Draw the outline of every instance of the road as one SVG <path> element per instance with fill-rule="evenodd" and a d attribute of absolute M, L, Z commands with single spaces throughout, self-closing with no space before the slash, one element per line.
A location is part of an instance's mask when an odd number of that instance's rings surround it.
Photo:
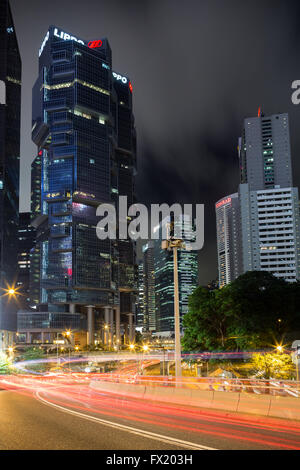
<path fill-rule="evenodd" d="M 0 386 L 6 388 L 0 391 L 0 450 L 28 449 L 79 450 L 164 450 L 257 449 L 300 449 L 300 423 L 285 420 L 233 414 L 210 410 L 202 410 L 185 406 L 151 403 L 140 400 L 96 392 L 90 388 L 88 383 L 41 385 L 34 387 L 30 385 L 12 385 L 7 381 Z"/>

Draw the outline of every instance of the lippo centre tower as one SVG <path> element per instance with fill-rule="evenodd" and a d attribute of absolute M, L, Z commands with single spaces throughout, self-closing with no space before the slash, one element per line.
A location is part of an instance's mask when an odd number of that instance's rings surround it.
<path fill-rule="evenodd" d="M 107 39 L 85 41 L 52 25 L 48 31 L 39 50 L 39 75 L 33 89 L 32 139 L 37 146 L 41 162 L 41 179 L 40 204 L 35 204 L 32 223 L 37 229 L 37 249 L 40 261 L 40 300 L 38 310 L 56 318 L 56 327 L 51 328 L 51 316 L 44 333 L 66 329 L 66 319 L 70 319 L 68 327 L 79 330 L 87 332 L 87 342 L 92 345 L 98 340 L 108 345 L 118 347 L 123 333 L 126 341 L 134 338 L 134 292 L 135 246 L 133 240 L 99 240 L 96 234 L 96 207 L 102 203 L 114 203 L 117 209 L 119 195 L 127 196 L 128 206 L 134 202 L 134 176 L 136 172 L 136 136 L 132 111 L 132 86 L 128 78 L 112 70 L 112 53 Z"/>

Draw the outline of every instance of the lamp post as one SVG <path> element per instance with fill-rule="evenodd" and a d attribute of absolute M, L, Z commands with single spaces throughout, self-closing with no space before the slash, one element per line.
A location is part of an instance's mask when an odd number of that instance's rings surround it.
<path fill-rule="evenodd" d="M 175 378 L 181 377 L 182 373 L 181 364 L 181 353 L 180 330 L 180 325 L 179 302 L 179 298 L 178 275 L 178 249 L 185 249 L 185 244 L 182 239 L 171 238 L 167 240 L 163 240 L 161 245 L 162 249 L 173 250 L 174 274 L 174 318 L 175 340 Z"/>
<path fill-rule="evenodd" d="M 70 330 L 66 330 L 64 333 L 64 337 L 65 335 L 69 341 L 69 349 L 68 347 L 69 353 L 69 366 L 70 364 L 70 347 L 72 343 L 71 342 L 71 332 Z"/>

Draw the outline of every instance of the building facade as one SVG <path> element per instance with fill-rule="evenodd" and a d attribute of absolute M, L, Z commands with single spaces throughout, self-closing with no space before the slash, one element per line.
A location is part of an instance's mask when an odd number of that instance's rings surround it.
<path fill-rule="evenodd" d="M 241 222 L 241 229 L 243 236 L 243 248 L 242 253 L 243 265 L 243 272 L 251 270 L 263 270 L 268 271 L 278 277 L 290 282 L 296 281 L 299 277 L 300 261 L 299 212 L 299 205 L 298 188 L 284 188 L 277 185 L 271 189 L 266 189 L 258 191 L 249 191 L 249 184 L 240 184 Z"/>
<path fill-rule="evenodd" d="M 278 114 L 269 116 L 265 116 L 259 112 L 259 116 L 245 119 L 241 138 L 239 139 L 238 150 L 240 165 L 240 180 L 241 184 L 248 183 L 250 191 L 272 188 L 276 185 L 283 187 L 293 187 L 289 126 L 288 113 Z"/>
<path fill-rule="evenodd" d="M 107 38 L 96 41 L 84 41 L 54 26 L 50 26 L 39 52 L 39 76 L 33 89 L 33 122 L 32 139 L 38 147 L 39 166 L 37 158 L 33 165 L 33 173 L 40 171 L 41 189 L 33 188 L 32 197 L 34 219 L 32 223 L 37 228 L 37 246 L 35 254 L 40 261 L 35 264 L 39 272 L 39 287 L 34 282 L 35 290 L 39 289 L 39 312 L 60 315 L 78 315 L 77 324 L 87 331 L 87 342 L 93 345 L 97 336 L 95 326 L 100 324 L 107 329 L 103 338 L 107 345 L 119 345 L 121 332 L 132 337 L 134 333 L 135 245 L 131 240 L 100 240 L 96 234 L 97 217 L 96 210 L 100 203 L 111 203 L 118 207 L 118 195 L 128 196 L 128 206 L 134 202 L 134 177 L 136 170 L 136 139 L 132 106 L 132 86 L 128 78 L 112 70 L 112 54 Z M 86 325 L 82 320 L 82 315 L 86 316 Z M 103 316 L 102 323 L 97 320 Z"/>
<path fill-rule="evenodd" d="M 8 0 L 0 0 L 0 61 L 1 65 L 0 70 L 0 287 L 1 291 L 0 304 L 0 349 L 4 349 L 11 343 L 14 331 L 16 331 L 17 305 L 14 298 L 4 295 L 6 287 L 16 286 L 17 278 L 17 249 L 19 209 L 19 177 L 20 155 L 20 120 L 21 98 L 21 61 L 15 29 Z"/>
<path fill-rule="evenodd" d="M 156 336 L 170 336 L 174 335 L 174 269 L 173 252 L 161 248 L 161 238 L 153 241 L 153 245 L 155 289 L 156 328 L 155 333 Z M 183 317 L 188 310 L 188 301 L 189 297 L 198 286 L 198 252 L 181 249 L 178 252 L 178 271 L 179 293 L 179 301 L 180 323 L 182 330 L 182 321 Z M 193 241 L 192 228 L 191 221 L 181 218 L 176 223 L 180 223 L 184 229 L 182 235 L 184 241 Z"/>
<path fill-rule="evenodd" d="M 218 261 L 219 281 L 219 287 L 222 287 L 232 281 L 242 273 L 241 255 L 242 255 L 240 238 L 241 234 L 240 227 L 240 206 L 238 193 L 234 193 L 220 200 L 215 204 L 216 216 L 217 240 Z"/>
<path fill-rule="evenodd" d="M 18 239 L 18 271 L 17 288 L 19 292 L 18 299 L 18 303 L 23 310 L 30 307 L 32 303 L 30 297 L 30 274 L 32 254 L 35 246 L 35 239 L 36 233 L 34 227 L 31 226 L 31 215 L 30 211 L 25 213 L 20 213 L 19 216 Z"/>
<path fill-rule="evenodd" d="M 219 201 L 216 206 L 219 276 L 220 287 L 230 282 L 244 272 L 255 270 L 263 270 L 268 271 L 278 277 L 290 282 L 298 280 L 300 275 L 299 204 L 298 189 L 293 186 L 288 115 L 286 113 L 266 116 L 260 113 L 257 117 L 245 118 L 242 136 L 239 140 L 238 150 L 239 154 L 241 183 L 238 192 Z M 231 272 L 232 262 L 229 255 L 230 251 L 234 255 L 233 264 L 239 268 Z M 230 217 L 236 229 L 232 231 L 228 230 Z"/>
<path fill-rule="evenodd" d="M 142 326 L 143 332 L 156 332 L 156 322 L 155 299 L 155 286 L 154 263 L 154 245 L 153 241 L 150 241 L 142 247 L 143 255 L 143 283 L 140 294 L 141 296 L 141 301 L 140 303 L 143 311 L 142 322 Z"/>

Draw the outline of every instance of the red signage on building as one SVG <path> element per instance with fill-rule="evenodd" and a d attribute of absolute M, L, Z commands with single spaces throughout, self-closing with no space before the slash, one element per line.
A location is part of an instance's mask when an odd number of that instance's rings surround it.
<path fill-rule="evenodd" d="M 216 204 L 216 209 L 226 204 L 232 203 L 231 202 L 231 197 L 227 197 L 229 198 L 224 199 L 221 201 L 217 203 Z"/>
<path fill-rule="evenodd" d="M 102 46 L 102 42 L 101 40 L 97 40 L 95 41 L 91 41 L 88 43 L 88 47 L 91 48 L 97 48 Z"/>

